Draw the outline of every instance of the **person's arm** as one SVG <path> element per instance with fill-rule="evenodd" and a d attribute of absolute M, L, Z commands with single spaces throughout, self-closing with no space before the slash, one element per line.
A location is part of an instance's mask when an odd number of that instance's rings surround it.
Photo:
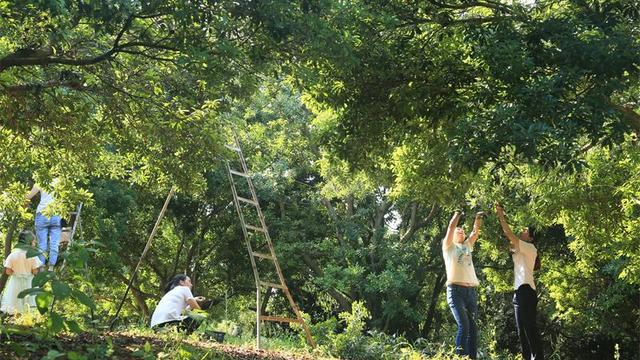
<path fill-rule="evenodd" d="M 190 289 L 186 287 L 183 287 L 181 291 L 183 295 L 186 300 L 187 305 L 187 310 L 201 309 L 198 303 L 192 293 Z"/>
<path fill-rule="evenodd" d="M 457 210 L 453 215 L 448 226 L 447 232 L 445 237 L 443 240 L 443 248 L 449 248 L 452 244 L 455 231 L 461 216 L 459 212 Z"/>
<path fill-rule="evenodd" d="M 7 275 L 12 275 L 14 272 L 12 268 L 13 268 L 13 263 L 14 253 L 11 253 L 5 260 L 3 263 L 3 266 Z"/>
<path fill-rule="evenodd" d="M 42 266 L 44 265 L 37 256 L 33 258 L 30 259 L 33 259 L 31 272 L 34 276 L 35 275 L 38 273 L 38 269 Z"/>
<path fill-rule="evenodd" d="M 482 224 L 484 212 L 478 212 L 476 214 L 472 231 L 468 238 L 468 242 L 470 246 L 473 246 L 477 240 L 479 236 L 480 230 Z"/>
<path fill-rule="evenodd" d="M 503 231 L 508 240 L 509 240 L 510 244 L 511 251 L 515 253 L 519 251 L 519 240 L 512 231 L 506 221 L 503 208 L 500 204 L 496 204 L 496 213 Z"/>
<path fill-rule="evenodd" d="M 188 304 L 191 310 L 198 309 L 200 309 L 200 305 L 198 303 L 195 298 L 191 298 L 187 300 L 187 304 Z"/>
<path fill-rule="evenodd" d="M 41 190 L 34 184 L 29 194 L 25 197 L 27 201 L 28 200 L 30 200 Z"/>

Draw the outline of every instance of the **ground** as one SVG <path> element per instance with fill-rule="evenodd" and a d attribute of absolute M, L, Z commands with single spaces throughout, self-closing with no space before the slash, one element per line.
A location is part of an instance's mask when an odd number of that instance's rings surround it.
<path fill-rule="evenodd" d="M 152 336 L 124 331 L 117 332 L 87 333 L 75 335 L 63 335 L 49 336 L 15 328 L 13 329 L 3 329 L 0 339 L 0 359 L 56 359 L 83 360 L 108 358 L 113 359 L 240 359 L 297 360 L 316 359 L 313 355 L 299 353 L 295 354 L 281 351 L 256 350 L 249 347 L 221 344 L 211 340 L 193 338 L 185 338 L 175 333 L 158 336 Z"/>

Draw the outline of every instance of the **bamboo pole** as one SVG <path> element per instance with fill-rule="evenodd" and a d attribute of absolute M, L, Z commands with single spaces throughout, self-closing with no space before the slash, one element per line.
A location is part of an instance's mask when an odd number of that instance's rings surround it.
<path fill-rule="evenodd" d="M 169 192 L 151 233 L 148 239 L 144 249 L 134 270 L 132 274 L 128 285 L 110 325 L 110 330 L 114 330 L 113 329 L 117 320 L 122 307 L 125 301 L 129 291 L 135 280 L 138 271 L 141 265 L 143 260 L 150 248 L 153 240 L 166 211 L 169 203 L 175 192 L 175 188 L 173 186 Z"/>

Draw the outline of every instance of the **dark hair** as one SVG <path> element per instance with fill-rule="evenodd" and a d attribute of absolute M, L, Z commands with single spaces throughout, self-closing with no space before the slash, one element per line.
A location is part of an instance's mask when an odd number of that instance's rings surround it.
<path fill-rule="evenodd" d="M 532 225 L 528 226 L 527 227 L 529 236 L 532 238 L 532 242 L 535 242 L 537 235 L 537 230 L 535 226 L 530 226 Z"/>
<path fill-rule="evenodd" d="M 34 238 L 35 238 L 34 233 L 28 230 L 23 230 L 19 233 L 18 238 L 18 245 L 25 245 L 30 246 Z"/>
<path fill-rule="evenodd" d="M 536 243 L 537 229 L 533 226 L 529 226 L 527 227 L 529 235 L 532 240 L 531 243 L 536 247 L 537 253 L 536 260 L 535 258 L 534 265 L 534 271 L 537 271 L 541 269 L 540 249 L 537 249 Z"/>
<path fill-rule="evenodd" d="M 189 277 L 185 274 L 180 274 L 175 276 L 166 284 L 165 289 L 165 293 L 167 293 L 180 284 L 180 282 L 185 280 Z"/>

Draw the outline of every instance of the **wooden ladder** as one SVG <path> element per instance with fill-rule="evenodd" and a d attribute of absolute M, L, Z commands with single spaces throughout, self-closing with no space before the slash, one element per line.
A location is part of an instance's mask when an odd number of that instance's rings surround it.
<path fill-rule="evenodd" d="M 79 202 L 76 208 L 75 212 L 70 213 L 70 217 L 74 216 L 74 220 L 71 228 L 69 237 L 68 241 L 66 245 L 66 253 L 70 250 L 72 243 L 73 239 L 77 229 L 81 229 L 81 212 L 83 204 L 82 202 Z M 60 273 L 64 270 L 66 262 L 66 255 L 63 259 L 62 264 L 60 268 Z"/>
<path fill-rule="evenodd" d="M 234 202 L 240 221 L 247 249 L 250 259 L 254 275 L 256 288 L 256 347 L 260 350 L 260 330 L 262 321 L 267 321 L 287 323 L 299 323 L 303 328 L 307 342 L 310 346 L 315 348 L 315 343 L 307 326 L 287 286 L 276 255 L 256 193 L 237 135 L 234 132 L 233 139 L 234 144 L 225 146 L 236 154 L 241 166 L 241 170 L 231 169 L 230 160 L 226 162 L 227 170 L 233 195 Z M 275 316 L 267 316 L 262 313 L 270 296 L 265 296 L 264 303 L 261 303 L 261 289 L 265 289 L 268 293 L 274 289 L 282 290 L 297 318 L 290 318 Z M 273 263 L 279 282 L 277 283 L 262 281 L 257 266 L 257 261 L 267 261 Z M 254 251 L 249 236 L 251 231 L 264 238 L 268 249 L 267 253 Z M 247 204 L 255 208 L 258 216 L 259 224 L 247 224 L 240 203 Z M 235 178 L 240 178 L 247 182 L 250 198 L 239 196 Z"/>

